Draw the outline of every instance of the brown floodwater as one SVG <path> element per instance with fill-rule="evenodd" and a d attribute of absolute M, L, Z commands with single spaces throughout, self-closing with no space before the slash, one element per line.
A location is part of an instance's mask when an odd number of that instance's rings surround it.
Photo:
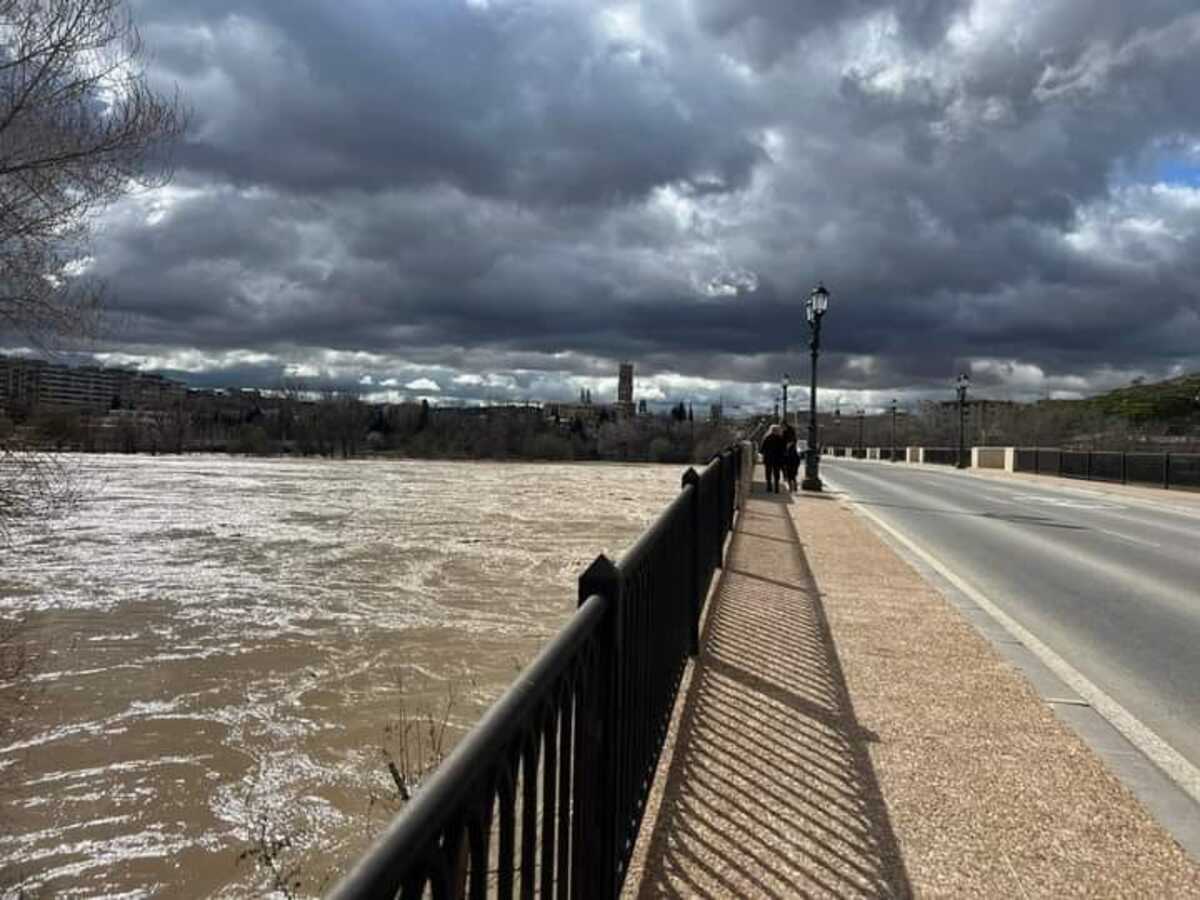
<path fill-rule="evenodd" d="M 255 835 L 283 840 L 272 861 L 302 883 L 301 894 L 318 894 L 386 822 L 396 804 L 382 749 L 401 755 L 395 727 L 404 710 L 412 721 L 449 709 L 450 741 L 459 737 L 571 613 L 577 575 L 601 551 L 618 557 L 677 493 L 681 467 L 646 465 L 257 460 L 204 456 L 170 458 L 81 456 L 72 461 L 86 481 L 86 500 L 72 518 L 35 533 L 19 534 L 0 553 L 0 618 L 25 620 L 20 638 L 39 651 L 32 702 L 13 703 L 13 690 L 0 689 L 0 736 L 0 892 L 61 897 L 247 897 L 270 892 L 272 873 L 243 851 L 261 845 Z M 410 753 L 417 754 L 425 728 L 410 731 Z"/>

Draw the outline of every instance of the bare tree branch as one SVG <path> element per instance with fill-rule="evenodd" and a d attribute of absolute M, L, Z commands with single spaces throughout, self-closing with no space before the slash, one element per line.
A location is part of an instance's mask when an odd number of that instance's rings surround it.
<path fill-rule="evenodd" d="M 70 267 L 82 255 L 92 213 L 135 189 L 164 185 L 172 174 L 166 152 L 186 127 L 187 115 L 177 95 L 161 96 L 150 87 L 145 75 L 143 45 L 123 0 L 0 0 L 0 324 L 40 336 L 90 334 L 97 324 L 93 302 L 80 302 L 80 294 L 95 289 L 83 283 Z"/>
<path fill-rule="evenodd" d="M 146 79 L 144 47 L 124 0 L 0 0 L 0 333 L 19 333 L 41 348 L 63 338 L 94 336 L 99 331 L 102 289 L 79 272 L 96 211 L 137 189 L 164 185 L 172 175 L 168 151 L 186 127 L 187 115 L 177 94 L 159 95 Z M 75 492 L 63 468 L 0 435 L 0 539 L 18 517 L 42 515 L 70 504 Z"/>

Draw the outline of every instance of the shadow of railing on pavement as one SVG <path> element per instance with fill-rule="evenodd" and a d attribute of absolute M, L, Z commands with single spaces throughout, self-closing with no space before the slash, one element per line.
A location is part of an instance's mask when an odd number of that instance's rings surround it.
<path fill-rule="evenodd" d="M 857 722 L 816 584 L 786 505 L 753 501 L 778 496 L 756 492 L 740 520 L 729 550 L 726 572 L 705 625 L 702 650 L 685 696 L 676 742 L 640 883 L 626 887 L 640 896 L 909 897 L 911 889 L 868 751 L 868 744 L 877 739 Z"/>

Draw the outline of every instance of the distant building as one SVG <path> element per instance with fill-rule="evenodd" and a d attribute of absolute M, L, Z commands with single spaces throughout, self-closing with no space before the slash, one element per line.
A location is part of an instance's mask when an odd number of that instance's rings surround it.
<path fill-rule="evenodd" d="M 617 402 L 623 404 L 633 404 L 633 377 L 634 367 L 632 363 L 626 362 L 622 362 L 619 366 L 619 374 L 617 396 Z"/>
<path fill-rule="evenodd" d="M 633 364 L 628 362 L 621 362 L 619 366 L 617 396 L 617 401 L 614 407 L 615 412 L 619 418 L 633 417 L 635 408 L 633 397 Z"/>
<path fill-rule="evenodd" d="M 0 356 L 0 405 L 11 410 L 22 409 L 28 411 L 43 407 L 70 407 L 100 411 L 116 407 L 163 407 L 182 401 L 188 392 L 185 385 L 156 375 L 121 369 L 110 369 L 93 366 L 72 367 L 35 359 Z"/>
<path fill-rule="evenodd" d="M 565 428 L 575 421 L 585 425 L 594 425 L 607 415 L 604 407 L 581 402 L 576 404 L 558 403 L 546 403 L 539 412 L 543 415 L 545 419 L 552 420 Z"/>

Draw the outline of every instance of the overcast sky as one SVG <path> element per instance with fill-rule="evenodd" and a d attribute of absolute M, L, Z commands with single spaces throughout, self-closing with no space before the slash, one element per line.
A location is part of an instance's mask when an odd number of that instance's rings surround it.
<path fill-rule="evenodd" d="M 360 388 L 372 398 L 568 399 L 587 386 L 597 400 L 614 398 L 617 361 L 636 363 L 638 397 L 769 406 L 783 372 L 808 383 L 806 295 L 820 278 L 833 294 L 823 330 L 820 402 L 845 408 L 952 393 L 953 377 L 968 370 L 981 397 L 1069 396 L 1200 369 L 1200 14 L 1194 0 L 656 0 L 642 4 L 547 0 L 137 0 L 133 4 L 159 83 L 178 86 L 195 113 L 172 186 L 111 208 L 100 224 L 91 271 L 108 283 L 115 329 L 99 358 L 161 371 L 197 384 L 277 385 L 286 375 Z"/>

